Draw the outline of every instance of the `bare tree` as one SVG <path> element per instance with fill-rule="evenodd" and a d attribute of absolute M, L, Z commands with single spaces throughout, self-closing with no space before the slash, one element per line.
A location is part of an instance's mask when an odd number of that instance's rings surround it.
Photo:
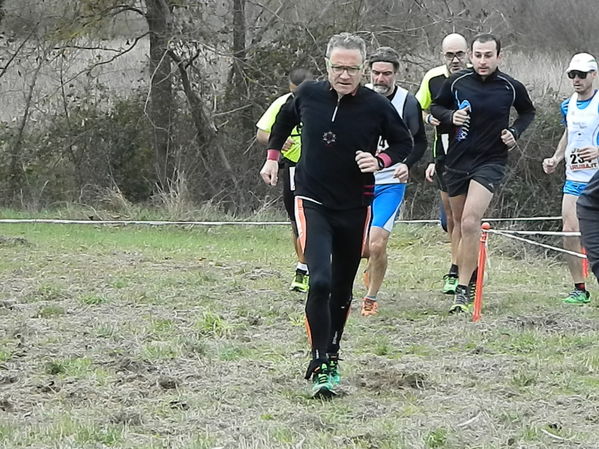
<path fill-rule="evenodd" d="M 40 62 L 44 59 L 40 58 L 33 72 L 31 80 L 25 95 L 25 108 L 19 120 L 16 134 L 14 140 L 10 146 L 9 155 L 10 160 L 9 165 L 9 188 L 14 200 L 21 196 L 24 178 L 24 174 L 22 160 L 22 152 L 25 130 L 28 123 L 32 106 L 32 101 L 34 90 L 35 90 L 39 74 L 44 63 Z"/>
<path fill-rule="evenodd" d="M 167 55 L 170 32 L 170 19 L 172 11 L 172 6 L 168 0 L 145 0 L 146 8 L 145 16 L 148 24 L 150 35 L 150 55 L 151 85 L 149 95 L 149 117 L 153 127 L 155 162 L 155 166 L 158 182 L 161 188 L 166 190 L 170 190 L 170 181 L 175 173 L 170 137 L 172 132 L 173 95 L 171 59 Z"/>

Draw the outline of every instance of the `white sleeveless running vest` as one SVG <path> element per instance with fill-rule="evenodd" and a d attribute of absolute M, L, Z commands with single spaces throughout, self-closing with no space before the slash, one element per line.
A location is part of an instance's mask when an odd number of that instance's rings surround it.
<path fill-rule="evenodd" d="M 399 179 L 392 177 L 397 164 L 386 168 L 385 168 L 375 173 L 375 185 L 386 184 L 390 184 L 399 183 Z M 391 102 L 403 120 L 403 112 L 409 91 L 399 86 L 396 86 L 396 92 Z M 387 148 L 387 143 L 379 139 L 379 146 L 378 151 L 381 151 Z M 369 83 L 364 86 L 373 89 L 373 85 Z"/>
<path fill-rule="evenodd" d="M 599 158 L 592 161 L 585 161 L 578 156 L 577 149 L 592 146 L 597 146 L 597 139 L 599 132 L 599 95 L 597 91 L 585 109 L 578 109 L 577 104 L 578 94 L 575 92 L 569 100 L 566 118 L 568 134 L 568 140 L 565 153 L 566 171 L 566 179 L 575 182 L 589 182 L 590 178 L 594 175 L 599 167 Z"/>

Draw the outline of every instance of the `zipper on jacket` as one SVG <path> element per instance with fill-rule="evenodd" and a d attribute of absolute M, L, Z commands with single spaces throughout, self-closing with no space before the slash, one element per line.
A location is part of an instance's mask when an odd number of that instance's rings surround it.
<path fill-rule="evenodd" d="M 337 101 L 332 117 L 331 122 L 335 123 L 336 116 L 340 102 L 342 97 L 339 97 L 339 95 Z"/>

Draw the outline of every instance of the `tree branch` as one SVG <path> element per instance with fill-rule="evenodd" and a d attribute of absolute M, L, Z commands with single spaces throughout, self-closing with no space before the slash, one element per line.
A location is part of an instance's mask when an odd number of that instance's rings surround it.
<path fill-rule="evenodd" d="M 255 34 L 251 42 L 251 46 L 257 45 L 262 39 L 267 30 L 272 29 L 272 28 L 276 21 L 281 18 L 279 15 L 282 9 L 287 8 L 287 6 L 290 2 L 290 0 L 284 0 L 277 10 L 273 12 L 271 10 L 271 17 L 267 23 L 261 28 L 259 32 Z M 256 2 L 256 4 L 262 7 L 263 11 L 268 8 Z"/>
<path fill-rule="evenodd" d="M 95 63 L 85 68 L 66 80 L 67 83 L 69 83 L 77 78 L 82 74 L 91 72 L 93 69 L 103 65 L 109 64 L 113 62 L 120 57 L 133 50 L 139 41 L 151 33 L 147 32 L 141 35 L 136 37 L 131 45 L 127 48 L 123 50 L 119 53 L 106 60 Z M 54 48 L 54 50 L 63 50 L 66 48 L 73 48 L 68 46 L 63 46 Z"/>
<path fill-rule="evenodd" d="M 11 56 L 5 65 L 0 72 L 0 78 L 5 75 L 6 72 L 12 63 L 16 58 L 20 52 L 24 47 L 29 40 L 33 35 L 38 27 L 34 27 L 33 29 L 21 43 L 17 48 L 15 52 Z"/>

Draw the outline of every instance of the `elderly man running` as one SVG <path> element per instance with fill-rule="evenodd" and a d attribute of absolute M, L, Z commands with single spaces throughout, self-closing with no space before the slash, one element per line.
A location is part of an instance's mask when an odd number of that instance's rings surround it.
<path fill-rule="evenodd" d="M 266 161 L 260 174 L 267 184 L 275 185 L 277 181 L 279 153 L 293 128 L 301 122 L 302 156 L 296 168 L 295 183 L 296 218 L 300 239 L 310 272 L 310 282 L 306 305 L 306 326 L 312 349 L 312 358 L 308 365 L 305 378 L 312 378 L 312 393 L 314 397 L 332 397 L 339 380 L 339 355 L 340 343 L 352 299 L 352 287 L 359 264 L 370 220 L 370 205 L 373 196 L 374 172 L 404 160 L 412 150 L 412 137 L 395 109 L 387 99 L 360 84 L 364 69 L 366 46 L 363 39 L 348 33 L 340 33 L 329 40 L 326 51 L 327 80 L 318 82 L 306 81 L 296 91 L 294 97 L 283 106 L 272 129 Z M 388 148 L 376 155 L 380 136 L 388 142 Z"/>

